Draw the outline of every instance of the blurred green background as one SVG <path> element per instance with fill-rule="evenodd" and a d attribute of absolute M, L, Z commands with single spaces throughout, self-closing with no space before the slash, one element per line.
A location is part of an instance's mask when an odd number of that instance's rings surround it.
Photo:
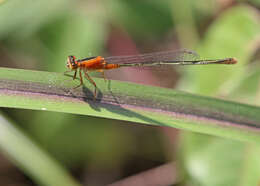
<path fill-rule="evenodd" d="M 140 71 L 126 69 L 114 70 L 106 73 L 107 78 L 178 89 L 207 96 L 212 96 L 260 106 L 260 88 L 259 83 L 260 73 L 259 56 L 260 42 L 260 0 L 254 0 L 181 0 L 164 0 L 160 1 L 152 0 L 57 0 L 53 1 L 49 0 L 1 0 L 0 5 L 0 67 L 31 69 L 46 71 L 62 72 L 66 71 L 65 61 L 68 55 L 74 55 L 80 58 L 98 55 L 104 56 L 130 54 L 187 48 L 197 51 L 202 58 L 213 58 L 236 57 L 240 63 L 234 66 L 187 66 L 158 71 Z M 171 183 L 178 185 L 217 185 L 248 185 L 252 186 L 260 184 L 260 147 L 251 144 L 192 133 L 170 128 L 145 126 L 133 123 L 76 115 L 39 111 L 11 109 L 2 109 L 2 117 L 12 118 L 12 125 L 21 133 L 25 135 L 42 150 L 70 173 L 79 184 L 86 185 L 105 185 L 171 161 L 178 162 L 177 174 L 179 178 Z M 0 185 L 33 185 L 37 184 L 46 185 L 38 176 L 33 176 L 27 171 L 3 150 L 0 157 Z M 29 157 L 23 164 L 30 164 L 34 156 Z M 42 175 L 46 171 L 53 171 L 39 169 L 37 173 Z M 22 142 L 11 148 L 23 147 Z M 6 142 L 1 141 L 1 147 Z M 32 165 L 37 168 L 37 163 Z"/>

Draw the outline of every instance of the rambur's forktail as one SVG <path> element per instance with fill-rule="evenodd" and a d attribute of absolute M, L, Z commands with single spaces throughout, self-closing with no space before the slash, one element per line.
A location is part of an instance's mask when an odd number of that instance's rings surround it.
<path fill-rule="evenodd" d="M 83 70 L 85 77 L 93 84 L 95 88 L 94 93 L 94 98 L 96 98 L 96 91 L 97 87 L 96 84 L 88 74 L 87 71 L 98 71 L 104 74 L 104 70 L 114 69 L 122 67 L 145 66 L 170 65 L 193 65 L 216 64 L 236 64 L 237 60 L 234 58 L 228 58 L 212 60 L 213 59 L 198 59 L 198 55 L 195 52 L 187 50 L 181 50 L 177 51 L 170 51 L 150 53 L 142 54 L 138 55 L 120 56 L 103 57 L 99 56 L 91 57 L 86 58 L 77 60 L 75 56 L 68 56 L 67 61 L 67 66 L 71 71 L 75 71 L 73 78 L 73 80 L 75 79 L 79 68 L 80 84 L 73 88 L 77 88 L 83 85 L 82 70 Z"/>

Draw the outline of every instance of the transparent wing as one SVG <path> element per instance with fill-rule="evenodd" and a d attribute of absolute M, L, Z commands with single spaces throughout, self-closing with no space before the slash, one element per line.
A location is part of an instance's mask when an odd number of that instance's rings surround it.
<path fill-rule="evenodd" d="M 137 55 L 121 56 L 117 56 L 105 57 L 105 61 L 110 64 L 151 64 L 159 62 L 169 63 L 170 64 L 177 63 L 181 61 L 190 61 L 197 60 L 199 59 L 199 55 L 196 52 L 188 50 L 179 50 L 177 51 L 169 51 L 150 53 Z"/>

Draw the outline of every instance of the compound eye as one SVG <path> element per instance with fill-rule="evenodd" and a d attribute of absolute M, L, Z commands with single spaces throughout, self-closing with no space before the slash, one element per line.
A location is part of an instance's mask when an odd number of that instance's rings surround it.
<path fill-rule="evenodd" d="M 73 56 L 68 56 L 67 61 L 66 67 L 67 66 L 69 68 L 70 68 L 75 65 L 75 57 Z"/>
<path fill-rule="evenodd" d="M 73 56 L 68 56 L 67 64 L 73 64 L 71 65 L 75 64 L 75 57 Z"/>

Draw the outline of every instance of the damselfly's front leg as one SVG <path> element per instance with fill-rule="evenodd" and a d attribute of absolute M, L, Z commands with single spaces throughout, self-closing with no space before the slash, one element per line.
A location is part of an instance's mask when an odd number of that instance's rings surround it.
<path fill-rule="evenodd" d="M 86 70 L 87 69 L 83 69 L 85 76 L 91 83 L 92 84 L 93 84 L 95 88 L 94 93 L 94 99 L 96 99 L 96 95 L 97 89 L 96 83 L 94 81 L 88 74 Z"/>
<path fill-rule="evenodd" d="M 79 69 L 80 80 L 80 84 L 77 86 L 72 89 L 75 89 L 83 85 L 83 81 L 81 69 Z M 77 70 L 76 70 L 73 77 L 73 80 L 76 78 Z"/>
<path fill-rule="evenodd" d="M 76 69 L 73 77 L 73 80 L 75 80 L 77 74 L 77 70 Z"/>
<path fill-rule="evenodd" d="M 73 80 L 77 79 L 76 78 L 77 72 L 77 70 L 68 70 L 70 71 L 66 71 L 65 70 L 64 75 L 67 75 L 68 72 L 70 72 L 74 71 Z"/>
<path fill-rule="evenodd" d="M 75 87 L 71 88 L 74 89 L 75 89 L 83 85 L 83 80 L 82 76 L 81 69 L 79 69 L 80 79 L 80 84 Z M 73 80 L 75 80 L 77 75 L 77 70 L 78 69 L 64 72 L 64 75 L 68 75 L 65 73 L 70 72 L 74 71 Z M 70 91 L 68 92 L 72 93 L 71 89 Z"/>
<path fill-rule="evenodd" d="M 63 73 L 65 75 L 68 75 L 66 74 L 75 70 L 68 70 Z"/>
<path fill-rule="evenodd" d="M 77 79 L 76 78 L 77 72 L 77 70 L 67 70 L 69 71 L 65 71 L 64 74 L 65 75 L 67 76 L 68 74 L 66 73 L 74 71 L 73 80 Z M 68 81 L 70 81 L 69 79 Z"/>

